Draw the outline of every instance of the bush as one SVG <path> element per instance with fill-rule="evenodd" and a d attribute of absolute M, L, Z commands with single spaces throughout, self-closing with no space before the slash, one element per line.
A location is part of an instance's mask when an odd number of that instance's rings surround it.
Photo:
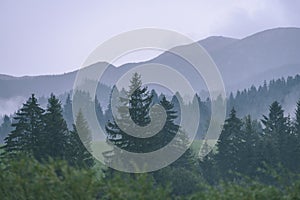
<path fill-rule="evenodd" d="M 42 164 L 31 158 L 24 157 L 18 160 L 14 159 L 15 160 L 5 161 L 1 163 L 0 172 L 0 199 L 16 199 L 20 200 L 24 199 L 28 200 L 33 199 L 95 199 L 99 185 L 96 179 L 94 179 L 94 173 L 90 170 L 80 170 L 69 167 L 66 162 L 58 161 L 51 161 L 46 164 Z"/>

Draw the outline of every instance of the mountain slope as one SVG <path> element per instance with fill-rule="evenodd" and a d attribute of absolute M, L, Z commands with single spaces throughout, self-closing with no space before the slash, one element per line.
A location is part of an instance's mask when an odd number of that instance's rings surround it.
<path fill-rule="evenodd" d="M 237 89 L 242 89 L 250 86 L 253 84 L 257 85 L 274 78 L 283 77 L 300 73 L 300 58 L 299 54 L 300 50 L 300 28 L 276 28 L 257 33 L 242 39 L 237 39 L 222 37 L 210 37 L 200 41 L 199 42 L 207 51 L 217 65 L 223 77 L 227 91 L 233 91 Z M 32 93 L 36 93 L 39 96 L 47 96 L 52 92 L 59 94 L 72 90 L 77 71 L 73 72 L 60 75 L 21 77 L 15 77 L 4 75 L 0 75 L 0 99 L 9 99 L 18 96 L 28 96 Z M 193 67 L 183 59 L 168 52 L 165 52 L 155 58 L 145 62 L 135 63 L 129 63 L 117 68 L 111 65 L 107 70 L 105 76 L 100 82 L 110 86 L 114 84 L 126 71 L 135 67 L 141 64 L 158 63 L 173 67 L 187 78 L 198 92 L 206 88 L 203 79 L 198 75 Z M 191 53 L 191 45 L 175 47 Z M 95 63 L 94 67 L 101 67 L 104 63 Z"/>

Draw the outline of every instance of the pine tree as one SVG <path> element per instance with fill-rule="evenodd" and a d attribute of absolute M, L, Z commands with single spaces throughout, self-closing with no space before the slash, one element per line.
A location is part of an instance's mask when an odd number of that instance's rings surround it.
<path fill-rule="evenodd" d="M 132 125 L 129 123 L 130 119 L 136 124 L 140 126 L 145 126 L 150 123 L 149 109 L 152 102 L 152 97 L 146 87 L 142 87 L 141 77 L 139 74 L 135 73 L 132 78 L 130 82 L 131 84 L 126 96 L 119 99 L 122 105 L 117 108 L 119 116 L 118 116 L 121 120 L 118 122 L 123 123 L 124 127 Z M 123 149 L 127 151 L 139 153 L 149 152 L 149 150 L 145 148 L 145 143 L 147 139 L 142 138 L 138 138 L 130 135 L 121 130 L 118 125 L 115 121 L 108 122 L 106 126 L 106 131 L 108 135 L 108 140 L 118 147 Z M 129 109 L 129 114 L 125 111 Z"/>
<path fill-rule="evenodd" d="M 66 122 L 63 117 L 62 113 L 62 109 L 60 101 L 54 96 L 56 95 L 51 94 L 50 98 L 48 99 L 48 103 L 46 112 L 44 116 L 45 127 L 44 132 L 43 147 L 44 145 L 44 155 L 46 158 L 49 157 L 55 158 L 64 159 L 66 155 L 65 154 L 67 149 L 69 133 Z"/>
<path fill-rule="evenodd" d="M 73 125 L 74 122 L 72 108 L 72 101 L 70 95 L 71 94 L 68 94 L 65 104 L 63 108 L 63 116 L 66 122 L 69 129 L 71 129 Z"/>
<path fill-rule="evenodd" d="M 174 109 L 174 105 L 166 99 L 165 95 L 160 102 L 160 104 L 165 110 L 167 116 L 166 121 L 162 130 L 156 135 L 153 138 L 152 144 L 159 144 L 158 150 L 159 149 L 165 146 L 177 135 L 179 136 L 178 138 L 175 142 L 174 151 L 178 150 L 182 151 L 186 150 L 182 156 L 173 163 L 170 165 L 173 167 L 178 167 L 192 170 L 196 161 L 194 159 L 195 157 L 192 151 L 188 146 L 189 140 L 188 142 L 188 137 L 185 132 L 183 132 L 180 128 L 180 126 L 175 123 L 177 116 L 178 118 L 177 113 Z"/>
<path fill-rule="evenodd" d="M 130 87 L 126 97 L 121 97 L 120 101 L 124 103 L 118 108 L 118 125 L 115 120 L 106 124 L 106 131 L 108 135 L 108 141 L 120 148 L 130 152 L 143 153 L 154 152 L 152 151 L 158 150 L 165 146 L 174 138 L 177 133 L 179 136 L 172 147 L 174 151 L 183 150 L 187 149 L 188 141 L 187 136 L 180 130 L 180 126 L 175 123 L 177 117 L 177 113 L 174 109 L 174 105 L 166 99 L 166 98 L 163 94 L 159 103 L 164 108 L 166 115 L 166 121 L 161 130 L 153 136 L 146 138 L 141 138 L 132 136 L 123 131 L 119 126 L 121 122 L 122 127 L 130 126 L 129 123 L 130 117 L 134 122 L 134 123 L 140 126 L 145 126 L 150 123 L 150 113 L 149 115 L 150 105 L 153 105 L 152 96 L 148 91 L 146 87 L 142 87 L 141 76 L 135 73 L 132 79 Z M 176 161 L 172 165 L 172 167 L 193 168 L 194 164 L 194 156 L 190 148 Z M 114 149 L 112 152 L 106 152 L 104 155 L 108 162 L 114 163 L 115 162 L 130 165 L 128 160 L 122 160 L 122 151 Z M 161 113 L 155 111 L 151 113 L 151 119 L 157 119 Z M 156 122 L 153 126 L 159 126 Z M 141 134 L 148 134 L 146 131 Z M 130 111 L 126 114 L 126 109 Z"/>
<path fill-rule="evenodd" d="M 91 145 L 92 139 L 91 132 L 89 129 L 88 124 L 83 115 L 82 111 L 80 110 L 76 118 L 76 123 L 77 124 L 73 125 L 73 129 L 70 134 L 70 144 L 68 147 L 67 152 L 68 156 L 67 159 L 72 166 L 75 166 L 80 168 L 85 167 L 90 167 L 94 165 L 94 160 L 91 154 Z"/>
<path fill-rule="evenodd" d="M 7 135 L 12 131 L 12 123 L 10 119 L 6 114 L 3 119 L 3 122 L 0 127 L 0 143 L 1 145 L 4 141 L 4 138 L 8 136 Z"/>
<path fill-rule="evenodd" d="M 297 106 L 295 114 L 295 121 L 294 125 L 295 129 L 295 132 L 298 137 L 300 137 L 300 99 L 297 103 Z"/>
<path fill-rule="evenodd" d="M 287 137 L 290 133 L 289 134 L 289 129 L 287 125 L 287 119 L 284 115 L 284 111 L 281 106 L 277 101 L 276 101 L 271 104 L 269 111 L 269 115 L 267 116 L 263 116 L 262 122 L 264 126 L 263 133 L 264 131 L 264 148 L 263 152 L 265 161 L 269 164 L 273 166 L 275 166 L 285 160 L 285 152 L 287 145 Z"/>
<path fill-rule="evenodd" d="M 158 95 L 154 89 L 152 89 L 151 92 L 152 98 L 153 96 L 152 101 L 152 105 L 157 104 L 159 103 L 159 99 Z"/>
<path fill-rule="evenodd" d="M 239 164 L 239 172 L 249 176 L 254 175 L 255 175 L 256 170 L 260 167 L 261 162 L 259 153 L 260 149 L 260 142 L 262 134 L 261 131 L 261 126 L 257 121 L 253 121 L 250 116 L 249 114 L 244 120 L 244 121 L 241 134 L 242 134 L 241 139 L 242 139 L 240 144 L 238 148 L 239 150 L 240 163 Z"/>
<path fill-rule="evenodd" d="M 242 127 L 243 123 L 242 123 L 241 119 L 237 118 L 235 109 L 233 108 L 230 113 L 229 117 L 225 122 L 224 126 L 218 141 L 217 144 L 217 149 L 218 153 L 215 155 L 215 159 L 219 169 L 224 177 L 226 178 L 230 178 L 231 176 L 229 172 L 231 171 L 236 172 L 238 171 L 239 167 L 240 158 L 238 154 L 239 154 L 239 149 L 238 149 L 242 142 L 242 134 L 241 136 L 242 131 Z"/>
<path fill-rule="evenodd" d="M 162 96 L 160 104 L 164 109 L 166 113 L 166 121 L 161 131 L 159 131 L 154 137 L 148 138 L 149 146 L 145 145 L 145 148 L 155 150 L 163 148 L 167 145 L 171 145 L 169 149 L 170 153 L 178 154 L 184 152 L 179 158 L 167 167 L 152 173 L 155 180 L 158 184 L 166 185 L 170 181 L 172 182 L 173 194 L 182 195 L 197 190 L 195 185 L 199 180 L 199 176 L 196 172 L 196 161 L 195 156 L 191 148 L 189 148 L 189 142 L 188 137 L 186 134 L 175 121 L 177 117 L 177 111 L 174 110 L 174 104 L 167 100 L 165 96 Z M 150 116 L 155 118 L 155 114 L 160 114 L 158 113 L 154 113 L 154 116 Z M 188 184 L 183 187 L 182 183 Z M 169 143 L 173 140 L 171 144 Z"/>
<path fill-rule="evenodd" d="M 14 155 L 21 152 L 26 153 L 33 155 L 37 159 L 42 159 L 42 152 L 43 146 L 42 146 L 44 126 L 43 117 L 44 109 L 40 108 L 36 98 L 33 93 L 32 95 L 23 106 L 16 114 L 15 118 L 13 119 L 17 122 L 12 124 L 14 130 L 5 138 L 4 153 L 7 155 Z"/>
<path fill-rule="evenodd" d="M 134 74 L 131 81 L 129 82 L 131 83 L 130 88 L 128 92 L 129 102 L 129 113 L 131 118 L 137 125 L 141 126 L 145 126 L 150 123 L 149 109 L 152 102 L 153 97 L 149 92 L 147 88 L 147 87 L 142 88 L 142 84 L 141 77 L 138 73 L 134 73 Z"/>
<path fill-rule="evenodd" d="M 294 125 L 294 133 L 292 138 L 294 141 L 292 146 L 295 148 L 293 148 L 294 152 L 294 155 L 291 155 L 290 158 L 294 160 L 293 161 L 294 165 L 294 170 L 299 172 L 300 170 L 300 160 L 298 159 L 294 159 L 295 158 L 300 158 L 300 99 L 297 103 L 297 106 L 295 116 L 296 114 Z"/>
<path fill-rule="evenodd" d="M 99 101 L 98 100 L 97 95 L 95 98 L 95 109 L 97 118 L 99 123 L 101 127 L 104 127 L 105 125 L 105 119 L 103 111 Z"/>

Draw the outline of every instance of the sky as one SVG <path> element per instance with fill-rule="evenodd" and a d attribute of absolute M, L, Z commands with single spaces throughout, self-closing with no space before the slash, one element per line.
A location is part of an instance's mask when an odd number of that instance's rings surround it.
<path fill-rule="evenodd" d="M 214 0 L 210 1 L 202 0 L 163 0 L 153 0 L 149 1 L 133 0 L 114 1 L 116 0 L 80 1 L 75 0 L 65 1 L 53 0 L 49 1 L 31 0 L 0 0 L 0 74 L 6 74 L 16 76 L 51 74 L 61 74 L 79 69 L 89 54 L 101 43 L 118 34 L 135 29 L 150 27 L 168 29 L 184 34 L 195 40 L 199 40 L 211 36 L 223 36 L 237 38 L 242 38 L 263 30 L 279 27 L 300 27 L 300 1 L 272 0 Z M 153 56 L 149 53 L 143 59 Z"/>

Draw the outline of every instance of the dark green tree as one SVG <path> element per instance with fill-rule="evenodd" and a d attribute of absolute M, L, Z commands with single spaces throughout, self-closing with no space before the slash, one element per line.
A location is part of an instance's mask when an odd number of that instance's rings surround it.
<path fill-rule="evenodd" d="M 188 149 L 189 143 L 189 139 L 186 133 L 182 130 L 181 129 L 179 125 L 174 122 L 178 118 L 177 111 L 174 110 L 174 105 L 163 96 L 162 100 L 160 101 L 160 105 L 164 108 L 167 116 L 166 121 L 162 130 L 157 134 L 156 139 L 154 135 L 155 142 L 154 140 L 153 143 L 156 143 L 161 145 L 157 148 L 161 148 L 165 146 L 177 135 L 179 136 L 177 140 L 175 141 L 175 145 L 174 149 L 176 150 L 180 150 L 181 151 L 186 150 L 182 156 L 177 160 L 173 163 L 170 165 L 173 167 L 178 167 L 187 169 L 192 170 L 195 166 L 195 156 L 191 149 L 189 147 Z"/>
<path fill-rule="evenodd" d="M 92 138 L 91 132 L 81 110 L 80 110 L 76 118 L 76 122 L 74 126 L 73 124 L 73 129 L 70 133 L 70 145 L 69 145 L 67 150 L 68 154 L 68 159 L 67 159 L 72 166 L 75 166 L 81 168 L 90 167 L 94 165 L 94 160 L 90 152 L 91 152 L 91 148 Z"/>
<path fill-rule="evenodd" d="M 0 143 L 1 145 L 4 141 L 4 138 L 7 137 L 8 134 L 13 130 L 11 124 L 12 126 L 12 123 L 9 117 L 10 116 L 4 115 L 3 122 L 0 127 Z"/>
<path fill-rule="evenodd" d="M 174 104 L 167 100 L 165 96 L 161 94 L 159 104 L 164 110 L 166 114 L 166 120 L 160 131 L 153 136 L 146 138 L 140 138 L 132 136 L 123 131 L 115 121 L 109 122 L 107 124 L 106 129 L 108 136 L 108 140 L 118 147 L 126 150 L 132 152 L 142 153 L 151 152 L 158 150 L 169 144 L 172 139 L 174 142 L 171 146 L 173 154 L 177 151 L 183 152 L 183 155 L 167 168 L 151 173 L 158 184 L 167 185 L 169 181 L 173 181 L 173 194 L 181 194 L 195 190 L 197 181 L 199 176 L 193 174 L 195 170 L 195 160 L 193 152 L 188 146 L 188 139 L 186 135 L 175 122 L 178 113 L 174 110 Z M 142 87 L 141 77 L 137 74 L 132 77 L 130 88 L 125 97 L 121 97 L 121 102 L 125 102 L 118 109 L 119 123 L 129 124 L 129 117 L 137 124 L 141 126 L 144 126 L 150 123 L 151 119 L 157 119 L 162 114 L 153 107 L 153 112 L 149 115 L 150 106 L 155 106 L 155 104 L 152 100 L 152 95 L 148 92 L 146 87 Z M 114 150 L 103 155 L 108 159 L 108 162 L 122 162 L 123 165 L 131 164 L 128 160 L 124 160 L 119 150 Z M 182 185 L 183 182 L 195 186 L 184 192 Z M 105 171 L 107 178 L 116 173 L 112 170 Z M 126 109 L 128 109 L 130 113 L 125 113 Z M 180 136 L 175 139 L 176 135 Z M 154 124 L 155 127 L 158 124 Z"/>
<path fill-rule="evenodd" d="M 69 134 L 66 121 L 64 119 L 62 113 L 62 107 L 60 101 L 54 96 L 56 95 L 51 94 L 50 98 L 48 99 L 48 103 L 46 112 L 44 115 L 45 128 L 44 129 L 44 140 L 43 138 L 44 153 L 43 153 L 45 157 L 49 157 L 59 159 L 64 159 L 66 156 L 66 152 L 68 144 Z"/>
<path fill-rule="evenodd" d="M 149 109 L 152 102 L 153 97 L 149 92 L 146 86 L 142 88 L 142 84 L 141 77 L 138 73 L 134 73 L 134 74 L 131 81 L 130 82 L 131 84 L 128 93 L 127 92 L 129 103 L 129 113 L 131 118 L 137 125 L 141 126 L 145 126 L 150 123 Z"/>
<path fill-rule="evenodd" d="M 294 153 L 294 154 L 289 157 L 293 160 L 294 167 L 293 170 L 294 170 L 298 172 L 300 171 L 300 160 L 298 159 L 293 159 L 296 158 L 300 158 L 300 99 L 297 103 L 297 106 L 295 116 L 294 129 L 293 134 L 291 140 L 292 138 L 292 143 L 290 148 L 291 148 Z"/>
<path fill-rule="evenodd" d="M 72 110 L 72 101 L 69 93 L 68 95 L 66 101 L 63 108 L 63 116 L 66 122 L 69 129 L 71 129 L 74 122 Z"/>
<path fill-rule="evenodd" d="M 238 145 L 240 161 L 239 163 L 238 172 L 249 176 L 254 176 L 256 171 L 260 166 L 261 162 L 260 157 L 261 144 L 262 130 L 260 123 L 255 120 L 252 120 L 250 115 L 247 115 L 243 121 L 243 125 L 241 135 L 241 142 L 239 146 Z"/>
<path fill-rule="evenodd" d="M 15 128 L 5 139 L 5 144 L 3 147 L 5 151 L 4 154 L 9 155 L 14 155 L 21 152 L 33 155 L 38 160 L 42 158 L 43 151 L 41 151 L 44 147 L 42 146 L 43 142 L 44 130 L 44 126 L 43 115 L 44 111 L 39 105 L 33 93 L 32 95 L 23 106 L 16 114 L 14 118 L 16 122 L 11 125 Z"/>
<path fill-rule="evenodd" d="M 235 109 L 233 108 L 230 113 L 229 118 L 226 120 L 221 133 L 219 139 L 217 143 L 217 151 L 218 151 L 215 157 L 216 162 L 221 174 L 225 178 L 231 178 L 232 176 L 230 172 L 237 172 L 239 169 L 239 165 L 241 158 L 239 155 L 239 148 L 243 142 L 242 137 L 242 127 L 243 125 L 242 120 L 237 117 Z"/>
<path fill-rule="evenodd" d="M 150 139 L 152 147 L 147 147 L 150 149 L 155 147 L 155 149 L 159 149 L 167 145 L 173 140 L 172 151 L 174 153 L 184 152 L 177 160 L 167 167 L 152 173 L 157 183 L 161 185 L 168 185 L 168 183 L 171 183 L 172 189 L 172 194 L 176 196 L 179 195 L 185 195 L 190 194 L 198 190 L 197 184 L 201 179 L 200 175 L 196 171 L 196 159 L 194 154 L 191 148 L 189 148 L 189 143 L 188 136 L 180 128 L 174 121 L 177 117 L 177 113 L 174 109 L 174 105 L 163 96 L 160 104 L 165 110 L 167 116 L 166 121 L 162 130 Z M 179 137 L 174 137 L 177 135 Z"/>
<path fill-rule="evenodd" d="M 130 82 L 131 84 L 129 90 L 125 96 L 121 96 L 120 99 L 121 106 L 118 107 L 117 110 L 120 119 L 120 123 L 123 123 L 124 126 L 130 126 L 130 119 L 136 124 L 140 126 L 145 126 L 150 123 L 149 109 L 152 102 L 152 97 L 146 87 L 142 87 L 141 75 L 135 73 L 132 78 Z M 138 153 L 145 152 L 149 152 L 149 150 L 145 148 L 145 143 L 147 139 L 142 138 L 138 138 L 130 135 L 121 130 L 115 120 L 109 121 L 106 125 L 106 130 L 108 137 L 107 139 L 113 144 L 125 150 Z M 129 113 L 125 112 L 129 109 Z"/>
<path fill-rule="evenodd" d="M 97 97 L 96 95 L 95 100 L 95 108 L 96 114 L 98 121 L 102 128 L 103 126 L 104 128 L 106 121 L 105 123 L 105 119 L 104 115 L 103 110 Z"/>
<path fill-rule="evenodd" d="M 275 166 L 280 163 L 283 164 L 286 162 L 286 153 L 288 141 L 288 137 L 290 133 L 290 130 L 288 126 L 288 122 L 287 117 L 284 116 L 284 111 L 279 103 L 276 101 L 271 104 L 268 116 L 263 116 L 262 122 L 264 126 L 263 133 L 264 131 L 264 145 L 263 149 L 264 161 L 271 166 Z"/>

